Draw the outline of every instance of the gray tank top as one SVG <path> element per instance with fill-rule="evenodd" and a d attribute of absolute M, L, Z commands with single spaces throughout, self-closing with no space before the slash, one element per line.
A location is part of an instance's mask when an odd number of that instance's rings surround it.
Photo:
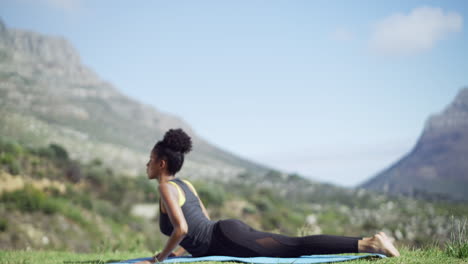
<path fill-rule="evenodd" d="M 185 193 L 186 201 L 181 207 L 188 226 L 188 232 L 187 234 L 180 243 L 180 245 L 195 257 L 203 255 L 208 249 L 210 245 L 214 224 L 217 222 L 209 220 L 204 214 L 197 197 L 191 190 L 189 186 L 179 178 L 174 178 L 172 181 L 179 185 Z M 167 213 L 163 213 L 160 208 L 160 214 L 159 223 L 161 232 L 169 237 L 174 229 Z"/>

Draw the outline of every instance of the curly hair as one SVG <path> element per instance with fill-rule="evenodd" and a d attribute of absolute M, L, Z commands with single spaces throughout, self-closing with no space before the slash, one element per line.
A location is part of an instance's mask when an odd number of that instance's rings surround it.
<path fill-rule="evenodd" d="M 181 168 L 183 164 L 184 160 L 184 155 L 192 150 L 192 142 L 190 137 L 180 128 L 176 129 L 170 129 L 166 132 L 162 141 L 161 140 L 156 143 L 152 150 L 152 152 L 156 154 L 159 159 L 166 159 L 168 166 L 168 172 L 173 175 L 177 173 Z"/>

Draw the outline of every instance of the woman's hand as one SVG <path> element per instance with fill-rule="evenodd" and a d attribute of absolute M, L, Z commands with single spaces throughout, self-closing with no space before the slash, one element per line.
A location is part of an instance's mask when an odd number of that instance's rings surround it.
<path fill-rule="evenodd" d="M 168 257 L 175 257 L 176 255 L 175 253 L 171 252 L 167 257 L 163 258 L 162 259 L 161 253 L 159 253 L 154 256 L 153 255 L 152 261 L 158 263 L 156 262 L 161 262 L 165 260 Z"/>
<path fill-rule="evenodd" d="M 155 255 L 152 260 L 154 263 L 161 262 L 165 259 L 161 258 L 161 253 L 159 253 Z"/>

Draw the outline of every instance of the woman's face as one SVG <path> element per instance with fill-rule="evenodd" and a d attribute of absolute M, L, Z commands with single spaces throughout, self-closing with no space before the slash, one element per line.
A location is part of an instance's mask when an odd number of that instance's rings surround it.
<path fill-rule="evenodd" d="M 148 160 L 146 172 L 149 179 L 158 179 L 159 175 L 160 176 L 159 166 L 159 161 L 157 158 L 156 154 L 155 154 L 152 152 L 151 151 L 149 162 Z"/>

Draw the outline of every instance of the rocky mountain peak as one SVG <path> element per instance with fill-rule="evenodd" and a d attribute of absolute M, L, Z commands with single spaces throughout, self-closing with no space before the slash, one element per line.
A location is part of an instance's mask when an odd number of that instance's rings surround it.
<path fill-rule="evenodd" d="M 81 86 L 99 86 L 101 90 L 113 90 L 109 85 L 101 80 L 94 71 L 82 64 L 78 51 L 73 46 L 68 40 L 61 36 L 43 35 L 32 31 L 9 28 L 0 20 L 0 54 L 7 54 L 5 58 L 9 58 L 10 62 L 0 66 L 4 71 L 11 72 L 20 72 L 26 77 L 34 79 L 39 75 L 45 82 L 66 81 Z M 48 87 L 58 86 L 49 83 Z"/>
<path fill-rule="evenodd" d="M 67 64 L 78 65 L 80 62 L 80 58 L 77 52 L 67 40 L 62 37 L 48 36 L 22 30 L 12 29 L 14 30 L 10 30 L 10 43 L 16 51 L 40 58 L 47 62 L 53 62 L 62 65 L 69 65 Z"/>
<path fill-rule="evenodd" d="M 44 35 L 29 31 L 14 29 L 8 29 L 2 20 L 0 18 L 0 43 L 6 48 L 12 49 L 17 55 L 20 54 L 23 56 L 32 56 L 45 62 L 54 63 L 62 65 L 80 65 L 80 58 L 77 51 L 73 47 L 66 39 L 60 36 L 56 36 Z"/>
<path fill-rule="evenodd" d="M 444 130 L 453 128 L 460 127 L 468 126 L 468 86 L 459 91 L 453 102 L 446 107 L 440 114 L 433 115 L 427 120 L 423 134 L 431 133 L 440 130 Z"/>
<path fill-rule="evenodd" d="M 468 200 L 468 194 L 465 189 L 468 182 L 468 87 L 460 90 L 455 98 L 441 113 L 431 116 L 428 120 L 421 136 L 413 149 L 399 160 L 363 184 L 362 187 L 391 193 L 399 193 L 425 197 L 433 197 L 458 200 Z"/>

